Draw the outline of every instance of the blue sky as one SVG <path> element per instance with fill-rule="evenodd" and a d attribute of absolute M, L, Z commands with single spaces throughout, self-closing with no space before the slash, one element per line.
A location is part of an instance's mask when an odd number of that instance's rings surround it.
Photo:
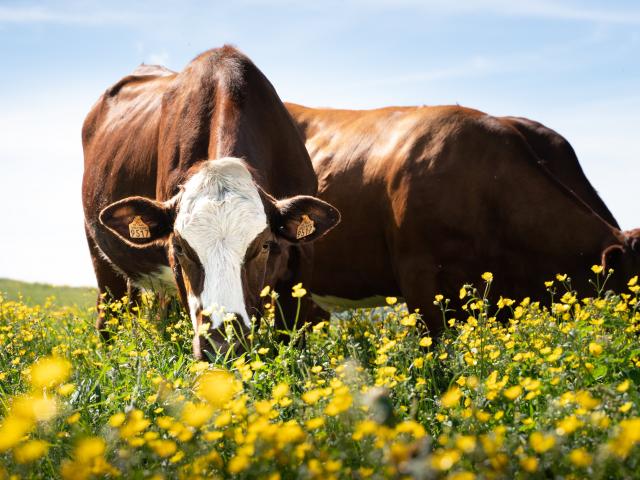
<path fill-rule="evenodd" d="M 308 2 L 243 0 L 231 2 L 184 1 L 110 2 L 63 1 L 37 2 L 0 0 L 0 161 L 2 168 L 0 195 L 0 277 L 88 286 L 95 283 L 83 234 L 80 189 L 82 170 L 80 127 L 93 102 L 110 85 L 142 63 L 161 63 L 178 71 L 202 50 L 232 42 L 253 59 L 275 86 L 282 99 L 314 106 L 366 108 L 389 105 L 446 104 L 458 103 L 499 115 L 517 115 L 533 118 L 560 132 L 572 143 L 587 174 L 624 229 L 640 226 L 638 199 L 640 169 L 640 6 L 638 2 L 459 0 L 367 0 Z"/>

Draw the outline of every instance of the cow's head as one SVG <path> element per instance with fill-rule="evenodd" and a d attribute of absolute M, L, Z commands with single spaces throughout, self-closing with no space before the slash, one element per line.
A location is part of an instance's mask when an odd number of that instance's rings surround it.
<path fill-rule="evenodd" d="M 629 231 L 622 232 L 622 243 L 613 245 L 605 249 L 602 255 L 602 264 L 606 271 L 610 268 L 614 270 L 616 278 L 621 282 L 626 282 L 632 277 L 636 275 L 640 275 L 640 227 Z"/>
<path fill-rule="evenodd" d="M 297 196 L 276 201 L 257 186 L 248 167 L 242 160 L 233 157 L 200 162 L 195 168 L 178 195 L 163 203 L 141 197 L 129 197 L 109 205 L 100 214 L 100 222 L 131 247 L 142 249 L 161 244 L 165 246 L 176 280 L 182 302 L 188 310 L 196 332 L 194 340 L 194 355 L 201 357 L 207 348 L 197 334 L 205 323 L 210 325 L 209 331 L 212 339 L 224 347 L 220 328 L 225 318 L 235 316 L 235 325 L 245 330 L 250 328 L 251 315 L 259 313 L 260 300 L 259 293 L 265 285 L 273 285 L 287 273 L 287 259 L 290 249 L 301 243 L 310 242 L 322 236 L 340 221 L 339 212 L 326 202 L 310 196 Z"/>

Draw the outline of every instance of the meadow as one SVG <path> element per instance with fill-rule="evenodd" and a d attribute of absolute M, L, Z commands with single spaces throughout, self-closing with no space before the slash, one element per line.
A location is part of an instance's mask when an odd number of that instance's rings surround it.
<path fill-rule="evenodd" d="M 95 311 L 91 308 L 63 306 L 50 299 L 36 305 L 0 298 L 0 478 L 168 478 L 319 478 L 402 478 L 467 480 L 477 478 L 640 478 L 640 366 L 638 277 L 630 278 L 627 291 L 616 295 L 606 290 L 606 273 L 593 267 L 594 298 L 579 299 L 572 293 L 570 279 L 561 274 L 545 283 L 551 300 L 549 308 L 532 299 L 501 299 L 493 306 L 487 299 L 494 277 L 486 272 L 475 287 L 464 285 L 458 294 L 465 303 L 464 311 L 448 312 L 448 299 L 435 297 L 448 321 L 445 334 L 437 343 L 418 327 L 419 317 L 390 297 L 386 309 L 355 310 L 333 316 L 330 322 L 302 326 L 290 344 L 279 343 L 272 323 L 278 295 L 266 289 L 262 292 L 269 313 L 247 340 L 248 353 L 239 358 L 217 358 L 211 363 L 195 361 L 191 355 L 191 322 L 177 309 L 166 322 L 159 322 L 151 296 L 144 306 L 130 308 L 125 300 L 108 305 L 113 342 L 103 343 L 94 330 Z M 280 294 L 303 297 L 307 292 L 300 287 Z M 508 322 L 497 322 L 496 312 L 503 311 Z"/>
<path fill-rule="evenodd" d="M 62 306 L 77 306 L 83 308 L 88 308 L 95 305 L 97 296 L 97 289 L 88 287 L 55 286 L 50 284 L 42 283 L 32 283 L 3 278 L 0 278 L 0 291 L 3 295 L 4 300 L 12 300 L 22 302 L 30 306 L 34 306 L 44 304 L 49 298 L 55 305 Z"/>

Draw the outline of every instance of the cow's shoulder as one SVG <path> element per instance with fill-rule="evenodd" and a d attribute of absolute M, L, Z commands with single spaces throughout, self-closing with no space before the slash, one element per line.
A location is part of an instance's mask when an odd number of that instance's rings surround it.
<path fill-rule="evenodd" d="M 138 86 L 142 84 L 151 84 L 156 80 L 168 77 L 175 76 L 176 72 L 170 70 L 165 67 L 157 65 L 148 65 L 142 64 L 130 74 L 122 78 L 106 90 L 105 95 L 107 97 L 116 97 L 125 87 L 134 86 Z"/>
<path fill-rule="evenodd" d="M 176 73 L 164 67 L 156 65 L 146 65 L 142 64 L 130 74 L 125 76 L 106 89 L 94 104 L 85 119 L 82 130 L 82 138 L 85 145 L 90 141 L 96 131 L 104 124 L 111 121 L 111 112 L 128 111 L 128 121 L 136 121 L 136 117 L 140 117 L 140 121 L 145 121 L 148 113 L 152 110 L 151 106 L 160 99 L 168 83 L 175 77 Z M 119 110 L 113 107 L 121 106 Z"/>
<path fill-rule="evenodd" d="M 130 74 L 136 76 L 165 76 L 174 75 L 176 72 L 165 67 L 161 65 L 151 65 L 142 63 Z"/>

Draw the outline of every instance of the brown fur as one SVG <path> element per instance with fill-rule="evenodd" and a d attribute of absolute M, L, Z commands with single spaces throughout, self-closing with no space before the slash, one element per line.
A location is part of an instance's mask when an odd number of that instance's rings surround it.
<path fill-rule="evenodd" d="M 287 104 L 303 135 L 319 180 L 319 196 L 339 208 L 344 221 L 331 234 L 316 243 L 312 288 L 315 294 L 357 299 L 380 295 L 403 296 L 411 309 L 421 308 L 430 329 L 437 334 L 442 328 L 441 318 L 432 303 L 437 293 L 456 299 L 458 290 L 465 282 L 477 283 L 483 271 L 492 271 L 495 276 L 493 291 L 516 298 L 530 296 L 545 298 L 543 282 L 559 272 L 568 273 L 580 294 L 594 293 L 588 282 L 589 266 L 607 261 L 604 250 L 614 245 L 621 255 L 611 259 L 618 269 L 611 285 L 620 289 L 626 279 L 640 271 L 637 251 L 630 247 L 640 232 L 619 232 L 615 220 L 584 175 L 568 142 L 554 132 L 527 119 L 496 118 L 475 110 L 454 106 L 430 107 L 394 107 L 365 111 L 314 109 Z"/>

